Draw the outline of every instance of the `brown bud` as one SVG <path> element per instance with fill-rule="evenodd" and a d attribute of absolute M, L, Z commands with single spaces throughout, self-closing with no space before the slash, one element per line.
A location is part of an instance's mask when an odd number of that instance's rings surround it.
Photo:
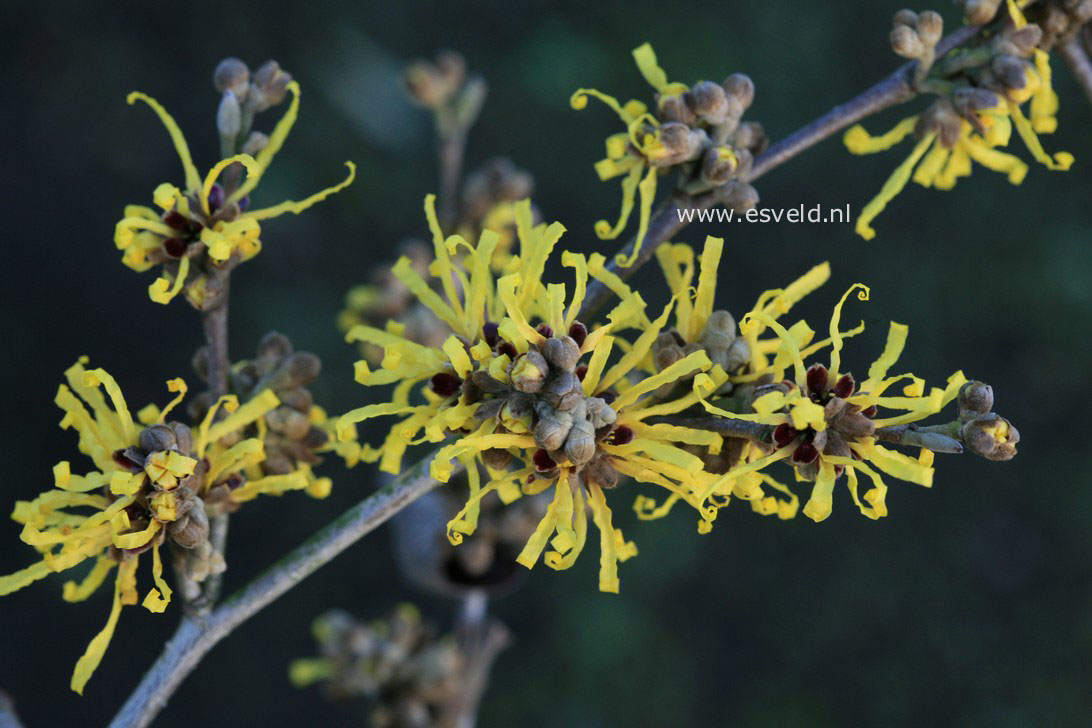
<path fill-rule="evenodd" d="M 650 154 L 649 162 L 655 166 L 662 167 L 671 166 L 695 159 L 700 153 L 709 136 L 703 130 L 693 128 L 678 122 L 668 122 L 660 126 L 657 133 L 662 148 L 654 154 Z"/>
<path fill-rule="evenodd" d="M 737 179 L 730 181 L 719 189 L 718 196 L 724 206 L 740 212 L 755 208 L 760 200 L 759 194 L 756 188 L 748 183 Z"/>
<path fill-rule="evenodd" d="M 967 22 L 972 25 L 981 25 L 990 22 L 996 15 L 1002 0 L 956 0 L 963 5 L 963 10 L 964 16 Z"/>
<path fill-rule="evenodd" d="M 221 61 L 216 67 L 213 74 L 213 86 L 220 95 L 229 90 L 237 97 L 238 101 L 243 103 L 246 99 L 250 80 L 250 71 L 246 64 L 238 58 L 230 57 Z"/>
<path fill-rule="evenodd" d="M 573 426 L 572 417 L 564 412 L 549 412 L 547 416 L 541 416 L 533 430 L 533 436 L 536 443 L 540 448 L 551 452 L 559 449 L 563 446 L 568 435 Z"/>
<path fill-rule="evenodd" d="M 713 125 L 721 123 L 727 118 L 729 111 L 726 92 L 722 86 L 710 81 L 699 81 L 689 90 L 688 99 L 694 114 L 704 121 Z"/>
<path fill-rule="evenodd" d="M 166 425 L 160 424 L 154 424 L 144 429 L 138 436 L 139 447 L 147 453 L 177 449 L 178 441 L 174 431 Z"/>
<path fill-rule="evenodd" d="M 678 94 L 661 98 L 659 104 L 659 115 L 661 120 L 667 122 L 677 122 L 687 126 L 693 126 L 698 123 L 698 119 L 687 100 L 685 94 Z"/>
<path fill-rule="evenodd" d="M 899 56 L 910 59 L 920 58 L 925 51 L 925 46 L 916 31 L 910 26 L 899 24 L 892 29 L 889 37 L 891 48 Z"/>
<path fill-rule="evenodd" d="M 516 359 L 509 373 L 510 382 L 515 389 L 527 393 L 537 392 L 541 389 L 550 370 L 546 360 L 540 352 L 532 348 Z"/>
<path fill-rule="evenodd" d="M 265 133 L 258 131 L 251 131 L 241 149 L 242 153 L 247 154 L 251 156 L 255 156 L 269 144 L 269 137 Z"/>
<path fill-rule="evenodd" d="M 270 429 L 292 440 L 300 440 L 307 435 L 310 425 L 307 415 L 288 407 L 281 406 L 265 414 L 265 419 Z"/>
<path fill-rule="evenodd" d="M 1009 55 L 1000 55 L 993 58 L 990 65 L 990 69 L 1005 88 L 1016 90 L 1022 89 L 1028 84 L 1027 73 L 1030 65 L 1022 59 Z"/>
<path fill-rule="evenodd" d="M 749 108 L 753 102 L 755 91 L 755 86 L 751 78 L 745 74 L 741 73 L 734 73 L 725 79 L 722 85 L 727 95 L 734 97 L 738 100 L 743 110 Z"/>
<path fill-rule="evenodd" d="M 740 124 L 730 138 L 731 145 L 737 149 L 745 149 L 754 154 L 759 153 L 765 149 L 768 144 L 768 139 L 761 123 L 756 121 L 747 121 Z"/>
<path fill-rule="evenodd" d="M 722 349 L 727 350 L 735 340 L 737 336 L 737 324 L 731 313 L 726 310 L 716 310 L 709 315 L 704 329 L 699 338 L 699 342 L 704 349 Z"/>
<path fill-rule="evenodd" d="M 893 15 L 893 27 L 895 26 L 904 25 L 913 28 L 916 24 L 918 20 L 918 13 L 909 9 L 901 9 Z"/>
<path fill-rule="evenodd" d="M 284 71 L 276 61 L 266 61 L 255 72 L 250 86 L 249 105 L 255 111 L 264 111 L 284 101 L 284 97 L 288 95 L 288 85 L 292 80 L 292 75 Z"/>
<path fill-rule="evenodd" d="M 937 12 L 930 10 L 925 10 L 918 16 L 915 28 L 922 42 L 927 46 L 935 46 L 943 35 L 943 19 Z"/>
<path fill-rule="evenodd" d="M 552 368 L 564 371 L 573 369 L 580 357 L 580 348 L 572 338 L 566 335 L 547 339 L 540 347 L 541 353 Z"/>
<path fill-rule="evenodd" d="M 578 466 L 583 465 L 593 458 L 596 451 L 595 430 L 590 421 L 586 419 L 576 419 L 566 438 L 564 446 L 565 454 L 572 463 Z"/>
<path fill-rule="evenodd" d="M 991 412 L 978 416 L 963 425 L 961 431 L 962 440 L 968 450 L 989 460 L 998 461 L 1009 461 L 1017 452 L 1016 445 L 1019 441 L 1019 433 L 1008 420 Z"/>
<path fill-rule="evenodd" d="M 1003 37 L 1007 41 L 1012 44 L 1014 48 L 1019 55 L 1028 56 L 1043 39 L 1043 29 L 1034 23 L 1030 23 L 1022 28 L 1011 28 L 1006 31 Z"/>
<path fill-rule="evenodd" d="M 207 541 L 209 530 L 209 523 L 203 501 L 199 498 L 193 498 L 187 507 L 186 515 L 168 524 L 167 529 L 172 540 L 180 546 L 187 549 L 193 549 L 203 542 Z"/>
<path fill-rule="evenodd" d="M 994 403 L 994 394 L 991 386 L 985 383 L 977 381 L 969 381 L 961 387 L 957 400 L 960 411 L 964 411 L 984 414 L 992 411 Z"/>
<path fill-rule="evenodd" d="M 287 336 L 274 331 L 271 331 L 264 335 L 257 347 L 257 353 L 258 357 L 278 361 L 282 359 L 293 352 L 293 346 Z"/>
<path fill-rule="evenodd" d="M 593 483 L 605 489 L 610 489 L 616 487 L 620 477 L 618 472 L 611 463 L 607 456 L 603 455 L 595 457 L 587 463 L 582 471 L 582 475 L 585 480 Z"/>
<path fill-rule="evenodd" d="M 595 429 L 601 428 L 615 423 L 617 419 L 617 414 L 604 399 L 597 397 L 590 397 L 585 400 L 587 411 L 587 417 Z"/>
<path fill-rule="evenodd" d="M 482 452 L 482 459 L 486 466 L 494 470 L 503 470 L 507 468 L 513 458 L 511 454 L 508 450 L 497 448 L 490 448 Z"/>
<path fill-rule="evenodd" d="M 268 386 L 275 391 L 303 386 L 316 379 L 321 370 L 321 361 L 319 357 L 309 352 L 294 352 L 285 358 L 278 369 L 269 380 Z"/>
<path fill-rule="evenodd" d="M 739 159 L 733 150 L 729 147 L 722 145 L 708 148 L 703 157 L 702 163 L 701 176 L 702 181 L 711 186 L 721 186 L 729 182 L 739 169 Z"/>
<path fill-rule="evenodd" d="M 173 432 L 177 442 L 176 447 L 179 452 L 185 454 L 190 454 L 193 450 L 193 435 L 191 429 L 186 425 L 176 421 L 168 422 L 168 426 Z"/>

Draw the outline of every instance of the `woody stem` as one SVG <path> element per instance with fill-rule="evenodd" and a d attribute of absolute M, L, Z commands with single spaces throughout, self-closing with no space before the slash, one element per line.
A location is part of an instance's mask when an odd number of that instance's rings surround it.
<path fill-rule="evenodd" d="M 228 345 L 228 322 L 230 279 L 230 266 L 226 266 L 219 274 L 221 287 L 217 304 L 210 310 L 203 312 L 202 321 L 207 351 L 207 383 L 212 402 L 229 392 L 230 359 Z M 222 581 L 222 574 L 217 573 L 208 575 L 197 598 L 186 607 L 206 614 L 218 598 Z M 210 519 L 209 542 L 213 550 L 222 556 L 225 550 L 228 531 L 228 514 L 221 514 Z"/>
<path fill-rule="evenodd" d="M 1058 46 L 1058 52 L 1068 67 L 1074 78 L 1078 82 L 1090 103 L 1092 103 L 1092 63 L 1081 42 L 1078 34 Z"/>

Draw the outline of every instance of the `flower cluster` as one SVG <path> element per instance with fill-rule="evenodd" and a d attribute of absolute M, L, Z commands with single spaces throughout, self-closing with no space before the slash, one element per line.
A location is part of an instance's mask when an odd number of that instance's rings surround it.
<path fill-rule="evenodd" d="M 600 239 L 616 239 L 624 230 L 636 202 L 638 207 L 639 225 L 633 254 L 629 259 L 619 256 L 618 264 L 626 268 L 636 259 L 646 235 L 659 176 L 678 168 L 681 174 L 679 188 L 693 194 L 718 188 L 725 203 L 740 210 L 757 205 L 757 192 L 744 181 L 754 155 L 765 147 L 766 139 L 762 126 L 756 122 L 742 122 L 742 116 L 754 99 L 754 84 L 748 76 L 738 73 L 731 75 L 721 84 L 702 80 L 691 86 L 669 81 L 666 72 L 659 66 L 653 48 L 646 43 L 632 51 L 637 67 L 656 93 L 653 109 L 635 98 L 623 103 L 595 89 L 580 88 L 571 96 L 570 104 L 575 109 L 585 109 L 589 96 L 598 99 L 614 110 L 626 127 L 626 131 L 609 136 L 606 141 L 606 157 L 594 166 L 601 181 L 622 177 L 622 205 L 618 221 L 612 226 L 606 219 L 596 223 L 595 232 Z"/>
<path fill-rule="evenodd" d="M 153 587 L 141 603 L 151 612 L 163 612 L 173 592 L 164 579 L 160 547 L 166 542 L 187 558 L 187 573 L 197 581 L 224 569 L 223 559 L 209 544 L 209 516 L 230 509 L 262 493 L 278 494 L 291 489 L 315 488 L 315 481 L 295 474 L 265 475 L 260 468 L 265 456 L 262 437 L 243 437 L 241 433 L 278 410 L 281 401 L 268 387 L 241 405 L 235 396 L 224 396 L 211 406 L 196 428 L 166 419 L 188 391 L 183 379 L 171 379 L 166 386 L 177 396 L 162 410 L 152 404 L 132 414 L 115 379 L 102 369 L 86 369 L 84 358 L 65 372 L 67 383 L 60 386 L 55 401 L 64 414 L 61 427 L 77 431 L 80 451 L 92 459 L 95 469 L 83 475 L 74 473 L 68 460 L 53 466 L 54 487 L 30 501 L 18 501 L 11 517 L 24 527 L 20 538 L 43 554 L 41 560 L 13 574 L 0 578 L 0 595 L 11 593 L 47 576 L 93 561 L 93 565 L 81 581 L 65 583 L 63 595 L 66 601 L 85 601 L 115 569 L 114 602 L 106 626 L 91 642 L 72 675 L 72 689 L 80 693 L 101 660 L 114 631 L 123 605 L 137 604 L 136 573 L 141 555 L 151 551 Z"/>
<path fill-rule="evenodd" d="M 698 510 L 700 532 L 708 531 L 718 511 L 736 497 L 749 501 L 756 512 L 790 518 L 797 512 L 798 496 L 764 470 L 780 459 L 794 464 L 798 481 L 817 481 L 804 512 L 817 521 L 829 514 L 833 481 L 845 472 L 855 502 L 869 517 L 885 516 L 883 473 L 928 486 L 931 481 L 931 451 L 914 460 L 877 443 L 876 430 L 917 422 L 953 401 L 966 380 L 957 372 L 944 388 L 925 391 L 925 383 L 914 375 L 886 376 L 902 349 L 907 327 L 893 323 L 888 345 L 859 388 L 840 364 L 843 341 L 864 328 L 840 329 L 841 311 L 848 292 L 834 309 L 827 338 L 817 341 L 805 321 L 786 327 L 777 320 L 829 278 L 829 266 L 821 263 L 785 288 L 763 292 L 738 329 L 730 312 L 714 309 L 716 278 L 724 241 L 709 237 L 700 258 L 686 245 L 664 245 L 657 252 L 673 297 L 658 316 L 649 315 L 644 299 L 604 266 L 604 256 L 563 252 L 561 262 L 576 273 L 572 296 L 563 285 L 541 281 L 547 261 L 565 229 L 559 223 L 533 225 L 528 201 L 515 205 L 519 250 L 508 274 L 495 280 L 489 264 L 498 236 L 486 229 L 476 245 L 457 235 L 443 238 L 429 196 L 425 209 L 434 236 L 430 283 L 403 257 L 392 272 L 450 331 L 439 347 L 408 340 L 403 324 L 390 320 L 384 329 L 360 324 L 349 331 L 348 342 L 366 341 L 383 352 L 376 369 L 364 359 L 356 364 L 356 380 L 365 386 L 395 385 L 389 401 L 353 409 L 338 420 L 338 435 L 359 457 L 395 474 L 407 449 L 415 443 L 444 442 L 431 465 L 432 476 L 446 483 L 460 464 L 470 485 L 468 501 L 447 526 L 453 545 L 478 529 L 482 499 L 494 492 L 506 504 L 526 495 L 550 493 L 550 505 L 515 561 L 529 568 L 541 559 L 554 570 L 570 567 L 586 544 L 589 512 L 600 533 L 600 589 L 618 590 L 617 564 L 637 551 L 613 526 L 607 495 L 625 476 L 666 490 L 663 502 L 640 494 L 634 508 L 643 520 L 662 517 L 680 500 Z M 610 288 L 620 299 L 602 326 L 591 327 L 576 319 L 590 278 Z M 397 417 L 380 448 L 354 442 L 357 423 L 380 417 Z M 828 366 L 805 368 L 802 359 L 830 347 Z M 876 486 L 858 500 L 857 473 L 870 477 Z M 719 422 L 751 427 L 745 434 L 722 429 Z M 884 394 L 898 382 L 905 382 L 903 397 Z"/>
<path fill-rule="evenodd" d="M 261 249 L 261 222 L 288 213 L 297 214 L 349 185 L 355 177 L 355 165 L 345 162 L 350 172 L 344 181 L 299 201 L 287 201 L 262 209 L 251 209 L 250 197 L 284 143 L 299 113 L 300 87 L 273 62 L 263 65 L 252 78 L 243 63 L 230 59 L 219 67 L 215 81 L 224 94 L 218 116 L 221 138 L 230 140 L 224 147 L 233 152 L 235 140 L 241 135 L 242 116 L 252 120 L 254 113 L 280 102 L 288 94 L 292 95 L 286 111 L 269 136 L 253 131 L 243 144 L 243 153 L 228 153 L 202 177 L 193 162 L 187 142 L 174 119 L 155 99 L 141 92 L 130 93 L 128 103 L 143 102 L 155 112 L 167 130 L 183 166 L 184 187 L 165 182 L 154 189 L 152 198 L 155 206 L 126 205 L 123 217 L 116 225 L 114 239 L 126 266 L 140 273 L 161 265 L 162 274 L 148 287 L 151 300 L 166 304 L 182 292 L 194 307 L 203 310 L 218 306 L 224 294 L 217 273 L 255 256 Z"/>
<path fill-rule="evenodd" d="M 862 209 L 854 230 L 868 241 L 876 234 L 870 224 L 911 179 L 922 186 L 948 190 L 972 171 L 972 161 L 1005 175 L 1012 184 L 1020 184 L 1028 171 L 1026 162 L 1000 149 L 1009 145 L 1013 127 L 1035 160 L 1052 170 L 1067 170 L 1075 160 L 1068 152 L 1046 153 L 1037 135 L 1055 132 L 1057 125 L 1058 98 L 1053 89 L 1048 53 L 1039 47 L 1043 33 L 1038 25 L 1028 23 L 1014 2 L 1009 2 L 1010 22 L 1006 23 L 981 46 L 955 50 L 932 65 L 929 75 L 918 82 L 919 89 L 937 94 L 938 99 L 922 113 L 902 120 L 887 133 L 874 137 L 858 124 L 844 134 L 845 147 L 854 154 L 869 154 L 886 150 L 912 135 L 917 141 L 910 155 L 896 168 L 877 196 Z M 895 16 L 891 43 L 898 54 L 918 60 L 918 68 L 928 70 L 943 26 L 939 15 L 929 12 L 919 14 L 904 9 Z"/>
<path fill-rule="evenodd" d="M 495 657 L 508 643 L 507 631 L 495 622 L 486 629 L 481 645 L 465 645 L 454 634 L 439 635 L 433 625 L 423 620 L 418 609 L 405 602 L 397 606 L 387 618 L 362 624 L 344 611 L 330 611 L 314 620 L 312 630 L 319 649 L 320 657 L 296 659 L 289 667 L 289 678 L 299 688 L 321 683 L 329 697 L 337 699 L 365 698 L 371 705 L 369 725 L 395 728 L 456 726 L 461 701 L 470 693 L 485 687 L 474 685 Z"/>

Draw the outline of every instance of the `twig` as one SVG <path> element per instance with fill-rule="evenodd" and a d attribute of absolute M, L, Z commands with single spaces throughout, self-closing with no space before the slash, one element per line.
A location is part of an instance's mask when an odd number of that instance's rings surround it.
<path fill-rule="evenodd" d="M 438 211 L 440 222 L 447 231 L 455 224 L 458 212 L 458 199 L 467 133 L 462 127 L 448 130 L 441 130 L 438 140 L 438 152 L 440 171 L 440 189 Z"/>
<path fill-rule="evenodd" d="M 203 312 L 202 319 L 207 355 L 207 383 L 212 402 L 229 392 L 230 359 L 228 341 L 228 319 L 231 263 L 217 274 L 218 289 L 217 304 L 210 310 Z M 199 596 L 186 606 L 188 610 L 207 613 L 215 603 L 219 595 L 222 581 L 222 573 L 212 573 L 207 576 L 200 589 Z M 225 555 L 229 516 L 225 512 L 210 519 L 209 543 L 216 554 Z"/>
<path fill-rule="evenodd" d="M 1092 103 L 1092 62 L 1082 46 L 1080 39 L 1076 35 L 1058 46 L 1058 51 L 1075 79 L 1081 87 L 1090 103 Z"/>
<path fill-rule="evenodd" d="M 771 146 L 756 157 L 749 173 L 743 181 L 752 182 L 812 146 L 865 117 L 912 98 L 915 94 L 912 83 L 916 62 L 912 61 L 901 66 L 892 74 L 845 104 L 837 106 L 823 116 Z M 720 194 L 716 190 L 699 196 L 673 195 L 656 212 L 650 221 L 642 249 L 631 266 L 622 269 L 612 256 L 605 268 L 626 280 L 654 255 L 656 247 L 668 240 L 689 222 L 681 219 L 678 213 L 681 208 L 707 209 L 721 202 Z M 596 279 L 589 283 L 580 315 L 580 320 L 589 321 L 613 293 Z M 964 26 L 946 36 L 937 44 L 936 55 L 940 57 L 971 39 L 981 30 L 982 26 Z M 631 256 L 636 242 L 634 237 L 620 251 L 625 258 Z"/>
<path fill-rule="evenodd" d="M 432 457 L 425 457 L 381 489 L 351 508 L 206 615 L 184 615 L 175 634 L 111 723 L 112 728 L 146 727 L 165 705 L 170 697 L 210 649 L 242 623 L 394 515 L 408 504 L 436 485 L 429 473 Z"/>
<path fill-rule="evenodd" d="M 725 436 L 749 439 L 761 442 L 769 443 L 774 426 L 748 421 L 712 416 L 700 416 L 690 417 L 669 415 L 667 416 L 651 417 L 647 420 L 649 424 L 656 424 L 660 423 L 716 432 Z"/>
<path fill-rule="evenodd" d="M 957 422 L 949 424 L 924 427 L 918 427 L 912 424 L 880 428 L 874 432 L 874 436 L 877 440 L 899 445 L 924 448 L 938 453 L 959 454 L 963 453 L 963 444 L 951 434 L 958 432 Z"/>
<path fill-rule="evenodd" d="M 498 621 L 489 619 L 487 612 L 488 598 L 483 590 L 477 590 L 468 594 L 461 603 L 455 630 L 460 650 L 465 660 L 462 673 L 461 690 L 446 707 L 437 724 L 459 728 L 475 728 L 480 704 L 488 685 L 491 668 L 496 658 L 510 643 L 509 631 Z"/>
<path fill-rule="evenodd" d="M 15 709 L 14 702 L 7 693 L 0 691 L 0 728 L 23 728 L 23 725 L 18 716 Z"/>

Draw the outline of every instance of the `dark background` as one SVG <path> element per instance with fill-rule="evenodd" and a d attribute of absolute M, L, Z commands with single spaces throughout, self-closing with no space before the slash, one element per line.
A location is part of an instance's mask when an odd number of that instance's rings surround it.
<path fill-rule="evenodd" d="M 994 384 L 1000 410 L 1022 433 L 1019 458 L 1007 464 L 940 455 L 933 489 L 892 482 L 889 518 L 872 523 L 859 515 L 841 488 L 830 520 L 781 523 L 733 506 L 704 537 L 681 507 L 665 522 L 633 524 L 631 484 L 612 494 L 613 509 L 642 554 L 621 567 L 621 595 L 597 593 L 595 543 L 569 573 L 536 568 L 524 589 L 493 606 L 518 639 L 500 661 L 480 718 L 483 726 L 544 726 L 946 724 L 1005 726 L 1086 724 L 1092 707 L 1092 493 L 1087 472 L 1089 282 L 1089 106 L 1056 60 L 1061 131 L 1044 142 L 1077 156 L 1072 172 L 1052 173 L 1035 164 L 1020 188 L 981 168 L 948 194 L 910 186 L 878 220 L 876 240 L 866 244 L 846 225 L 694 225 L 679 238 L 699 245 L 707 232 L 728 237 L 717 303 L 740 314 L 764 288 L 780 286 L 822 259 L 832 260 L 833 280 L 797 310 L 819 328 L 845 286 L 858 279 L 873 286 L 872 302 L 849 304 L 846 319 L 866 318 L 872 333 L 851 343 L 847 360 L 860 371 L 878 352 L 890 318 L 912 327 L 903 365 L 935 382 L 958 368 Z M 125 93 L 138 88 L 158 97 L 179 119 L 202 170 L 217 158 L 211 69 L 223 55 L 280 60 L 305 89 L 300 121 L 259 192 L 258 203 L 301 197 L 342 177 L 342 159 L 355 159 L 361 172 L 353 187 L 300 217 L 288 216 L 264 226 L 265 252 L 234 275 L 232 354 L 247 357 L 262 333 L 275 327 L 325 359 L 316 399 L 338 411 L 378 398 L 352 383 L 353 351 L 332 325 L 344 293 L 405 236 L 422 231 L 421 201 L 436 179 L 429 119 L 404 101 L 395 76 L 403 62 L 445 47 L 458 48 L 491 83 L 491 97 L 468 145 L 470 163 L 503 153 L 537 175 L 536 204 L 570 229 L 562 243 L 583 251 L 612 249 L 591 234 L 594 220 L 616 214 L 619 187 L 598 182 L 591 168 L 618 122 L 601 106 L 574 113 L 566 100 L 582 84 L 626 97 L 650 93 L 631 62 L 629 49 L 650 39 L 671 78 L 689 82 L 745 70 L 759 89 L 751 112 L 777 140 L 895 68 L 886 38 L 895 2 L 551 3 L 507 1 L 469 4 L 319 3 L 53 3 L 6 5 L 2 15 L 4 304 L 0 309 L 4 506 L 48 488 L 57 459 L 82 460 L 51 402 L 62 372 L 81 353 L 118 376 L 133 407 L 164 399 L 163 380 L 189 374 L 189 354 L 201 342 L 197 316 L 184 303 L 156 306 L 145 295 L 152 274 L 138 275 L 119 264 L 111 233 L 125 203 L 149 204 L 156 183 L 182 178 L 166 135 L 148 109 L 126 107 Z M 313 652 L 308 623 L 322 610 L 341 606 L 369 619 L 410 597 L 446 626 L 452 606 L 412 593 L 399 581 L 386 532 L 364 540 L 246 624 L 214 650 L 179 690 L 157 725 L 359 725 L 362 705 L 326 703 L 317 690 L 295 690 L 286 679 L 288 661 Z M 0 600 L 0 688 L 12 693 L 28 726 L 103 725 L 124 699 L 173 629 L 178 613 L 125 609 L 113 643 L 82 699 L 66 689 L 73 664 L 109 611 L 109 588 L 83 605 L 64 604 L 57 577 Z M 377 478 L 367 466 L 347 473 L 330 463 L 335 493 L 320 503 L 299 495 L 254 502 L 232 521 L 227 589 L 234 589 L 369 491 Z M 859 159 L 831 139 L 760 180 L 764 205 L 864 205 L 910 148 Z M 0 527 L 0 573 L 20 569 L 35 557 L 9 521 Z M 867 123 L 875 133 L 923 106 L 913 102 Z M 941 4 L 950 29 L 959 22 L 954 8 Z"/>

